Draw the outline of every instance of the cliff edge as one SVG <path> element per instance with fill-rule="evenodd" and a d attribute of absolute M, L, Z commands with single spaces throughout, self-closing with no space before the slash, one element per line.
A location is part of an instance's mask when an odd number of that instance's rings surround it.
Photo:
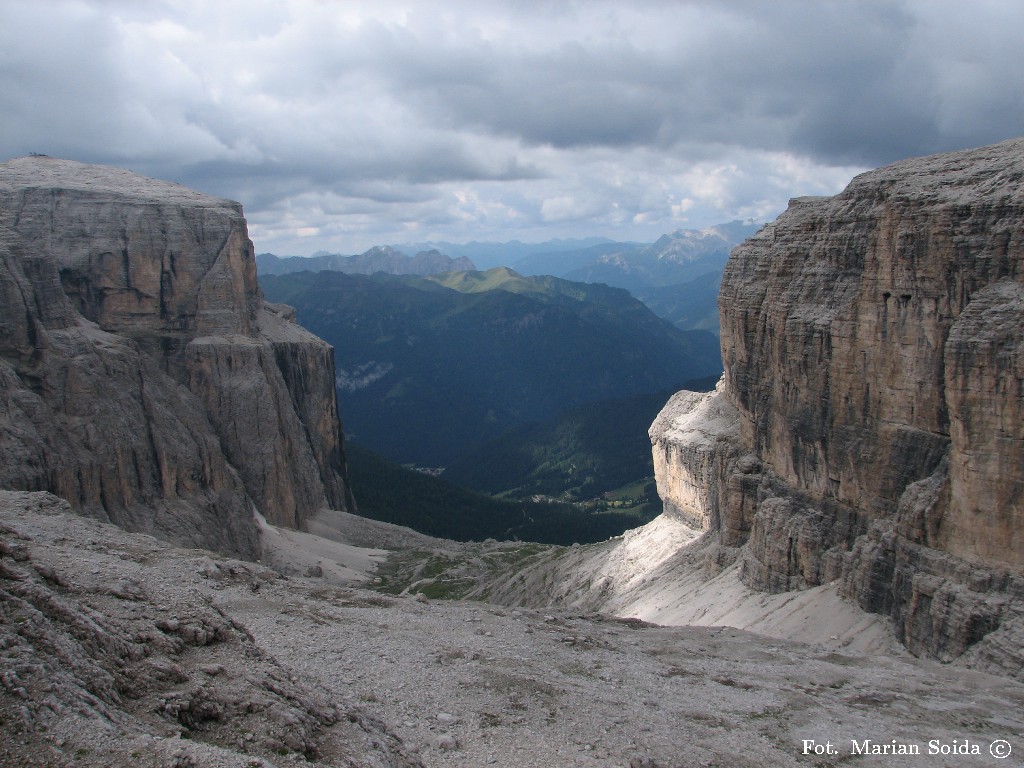
<path fill-rule="evenodd" d="M 777 593 L 831 583 L 864 610 L 892 617 L 897 635 L 912 652 L 949 660 L 968 654 L 971 662 L 1020 675 L 1024 667 L 1020 638 L 1024 635 L 1024 138 L 979 149 L 909 160 L 859 176 L 836 197 L 794 199 L 784 214 L 734 250 L 726 268 L 719 299 L 724 376 L 715 394 L 677 394 L 651 428 L 659 490 L 670 512 L 713 535 L 707 563 L 714 570 L 739 562 L 743 582 L 759 590 Z"/>
<path fill-rule="evenodd" d="M 80 512 L 179 543 L 254 557 L 259 547 L 253 505 L 274 525 L 299 528 L 321 508 L 351 509 L 336 402 L 332 347 L 292 323 L 286 309 L 266 304 L 258 287 L 253 251 L 240 205 L 117 169 L 36 156 L 0 163 L 0 489 L 52 491 Z"/>

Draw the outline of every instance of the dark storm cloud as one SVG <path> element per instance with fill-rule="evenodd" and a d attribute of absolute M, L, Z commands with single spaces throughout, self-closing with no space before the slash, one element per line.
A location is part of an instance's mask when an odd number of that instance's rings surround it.
<path fill-rule="evenodd" d="M 665 149 L 684 143 L 712 143 L 800 153 L 829 164 L 880 164 L 911 154 L 997 140 L 1020 130 L 1024 89 L 1006 89 L 1008 81 L 1024 86 L 1017 51 L 1007 51 L 1004 69 L 993 68 L 991 89 L 1004 92 L 991 122 L 974 121 L 971 131 L 949 129 L 964 125 L 942 105 L 944 84 L 937 79 L 944 51 L 929 49 L 927 22 L 892 2 L 679 4 L 663 9 L 663 22 L 679 31 L 678 38 L 660 46 L 647 40 L 591 42 L 561 41 L 552 46 L 511 45 L 500 50 L 479 40 L 462 41 L 451 49 L 436 51 L 427 40 L 378 36 L 375 47 L 403 95 L 450 126 L 478 126 L 488 132 L 555 147 L 652 145 Z"/>
<path fill-rule="evenodd" d="M 1024 4 L 936 0 L 807 2 L 803 0 L 691 2 L 361 2 L 238 0 L 135 3 L 94 0 L 35 2 L 8 0 L 0 5 L 0 156 L 9 157 L 34 151 L 120 165 L 244 202 L 255 237 L 266 247 L 306 253 L 321 247 L 353 251 L 377 242 L 411 239 L 498 239 L 597 234 L 633 238 L 736 217 L 773 217 L 791 195 L 834 193 L 857 171 L 909 156 L 987 143 L 1024 133 L 1024 68 L 1018 38 L 1024 19 Z"/>

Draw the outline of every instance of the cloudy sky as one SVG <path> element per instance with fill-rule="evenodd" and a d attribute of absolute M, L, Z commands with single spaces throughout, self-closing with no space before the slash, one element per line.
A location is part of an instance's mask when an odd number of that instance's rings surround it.
<path fill-rule="evenodd" d="M 433 240 L 525 240 L 595 235 L 649 241 L 666 232 L 735 219 L 771 220 L 793 195 L 836 193 L 857 172 L 909 156 L 985 144 L 1024 134 L 1024 4 L 1015 0 L 716 0 L 444 1 L 218 0 L 0 0 L 0 160 L 33 152 L 121 166 L 243 202 L 257 251 L 306 255 L 320 249 L 355 254 L 375 244 Z"/>

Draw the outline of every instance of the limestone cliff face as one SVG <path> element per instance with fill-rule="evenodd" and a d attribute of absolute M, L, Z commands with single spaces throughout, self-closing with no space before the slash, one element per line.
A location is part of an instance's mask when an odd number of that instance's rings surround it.
<path fill-rule="evenodd" d="M 694 406 L 663 415 L 652 430 L 660 488 L 669 501 L 696 495 L 672 477 L 714 469 L 688 516 L 701 520 L 743 559 L 745 582 L 762 590 L 781 591 L 839 580 L 845 593 L 867 610 L 892 615 L 902 638 L 912 650 L 951 659 L 994 630 L 1019 623 L 1024 592 L 1024 139 L 984 148 L 906 161 L 858 177 L 837 197 L 796 199 L 782 216 L 735 250 L 725 270 L 719 302 L 725 375 L 718 391 L 703 408 L 735 409 L 735 427 L 718 435 L 715 449 L 694 452 L 694 437 L 672 433 L 675 420 L 703 422 Z M 1008 665 L 1024 662 L 1018 646 Z"/>
<path fill-rule="evenodd" d="M 240 205 L 120 170 L 34 156 L 0 164 L 0 453 L 0 487 L 54 491 L 85 512 L 178 541 L 253 555 L 257 546 L 252 503 L 274 524 L 298 527 L 322 506 L 351 509 L 333 383 L 333 352 L 327 344 L 289 322 L 280 309 L 265 304 L 257 285 L 252 249 Z"/>

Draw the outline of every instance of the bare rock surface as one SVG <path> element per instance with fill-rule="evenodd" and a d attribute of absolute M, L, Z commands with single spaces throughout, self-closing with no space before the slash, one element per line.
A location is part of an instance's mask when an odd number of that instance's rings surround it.
<path fill-rule="evenodd" d="M 1024 676 L 1024 428 L 1024 138 L 978 149 L 909 160 L 859 176 L 836 197 L 794 199 L 784 214 L 734 250 L 724 274 L 720 298 L 724 378 L 714 395 L 678 394 L 651 428 L 660 491 L 668 510 L 711 534 L 718 546 L 709 549 L 710 569 L 736 566 L 744 584 L 773 594 L 831 585 L 863 609 L 891 617 L 898 637 L 912 652 L 948 660 L 964 655 L 986 667 Z"/>
<path fill-rule="evenodd" d="M 906 653 L 898 644 L 888 619 L 863 612 L 858 606 L 840 596 L 835 584 L 771 595 L 751 588 L 742 583 L 737 562 L 721 569 L 715 565 L 720 548 L 712 539 L 667 513 L 644 526 L 603 543 L 571 548 L 543 547 L 503 572 L 480 577 L 480 586 L 467 594 L 506 606 L 548 609 L 552 606 L 588 612 L 599 612 L 669 626 L 716 626 L 746 630 L 782 640 L 800 640 L 839 650 L 893 654 Z"/>
<path fill-rule="evenodd" d="M 273 524 L 297 528 L 323 508 L 355 509 L 347 485 L 333 377 L 333 349 L 289 320 L 287 309 L 265 304 L 258 287 L 251 244 L 240 205 L 122 170 L 33 156 L 0 163 L 0 477 L 0 488 L 53 491 L 84 513 L 175 541 L 255 557 L 259 546 L 253 506 Z"/>
<path fill-rule="evenodd" d="M 1001 677 L 904 657 L 839 650 L 718 627 L 666 627 L 566 609 L 541 610 L 387 595 L 318 578 L 283 578 L 268 568 L 197 550 L 179 550 L 155 539 L 71 514 L 67 504 L 49 494 L 1 492 L 0 497 L 0 764 L 24 766 L 494 766 L 529 768 L 542 765 L 609 767 L 843 765 L 851 761 L 852 741 L 915 745 L 924 757 L 860 756 L 855 764 L 952 766 L 988 761 L 991 742 L 1004 738 L 1015 751 L 1024 749 L 1024 684 Z M 985 757 L 927 753 L 932 741 L 947 748 L 978 748 Z M 834 755 L 805 755 L 805 740 L 832 745 Z"/>
<path fill-rule="evenodd" d="M 286 615 L 288 587 L 273 569 L 200 550 L 177 550 L 156 539 L 72 514 L 68 502 L 46 493 L 0 492 L 0 654 L 3 658 L 0 694 L 0 764 L 14 766 L 263 766 L 296 764 L 351 766 L 421 766 L 388 726 L 358 702 L 352 692 L 329 690 L 277 660 L 268 644 L 259 642 L 237 617 L 217 604 L 224 592 L 255 596 L 267 591 L 283 601 L 272 610 L 278 617 Z"/>

